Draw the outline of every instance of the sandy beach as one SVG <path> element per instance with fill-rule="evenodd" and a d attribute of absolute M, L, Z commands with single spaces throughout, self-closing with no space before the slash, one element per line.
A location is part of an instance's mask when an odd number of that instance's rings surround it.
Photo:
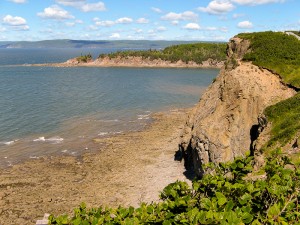
<path fill-rule="evenodd" d="M 112 137 L 92 140 L 99 145 L 99 151 L 92 154 L 86 154 L 76 158 L 64 156 L 39 159 L 28 161 L 0 171 L 0 224 L 35 224 L 36 219 L 42 219 L 44 213 L 51 213 L 57 215 L 65 213 L 72 213 L 74 207 L 78 206 L 81 202 L 85 202 L 88 207 L 107 206 L 115 207 L 121 205 L 137 207 L 140 202 L 150 202 L 159 200 L 159 192 L 168 184 L 177 180 L 184 180 L 190 183 L 185 174 L 184 162 L 174 161 L 174 155 L 178 148 L 179 139 L 187 114 L 187 110 L 175 110 L 167 112 L 154 114 L 154 122 L 146 127 L 143 131 L 125 133 Z"/>

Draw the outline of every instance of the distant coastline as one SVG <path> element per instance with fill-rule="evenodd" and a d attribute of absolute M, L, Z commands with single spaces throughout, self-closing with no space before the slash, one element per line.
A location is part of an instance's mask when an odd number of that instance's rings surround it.
<path fill-rule="evenodd" d="M 136 50 L 130 50 L 114 52 L 107 54 L 100 54 L 98 58 L 94 59 L 91 54 L 83 55 L 70 59 L 63 63 L 41 64 L 36 64 L 32 66 L 72 67 L 140 67 L 163 68 L 220 68 L 223 66 L 226 59 L 226 44 L 218 43 L 194 43 L 192 44 L 184 44 L 169 46 L 162 50 L 152 50 L 154 49 L 134 51 Z"/>

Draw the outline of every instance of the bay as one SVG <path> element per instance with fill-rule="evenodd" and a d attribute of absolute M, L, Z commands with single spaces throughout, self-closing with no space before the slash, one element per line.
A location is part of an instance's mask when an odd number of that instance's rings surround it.
<path fill-rule="evenodd" d="M 84 68 L 79 67 L 67 68 L 45 67 L 17 66 L 23 64 L 54 62 L 62 62 L 83 50 L 75 49 L 60 51 L 56 49 L 42 50 L 6 49 L 5 51 L 0 50 L 0 166 L 9 166 L 27 159 L 59 154 L 79 155 L 83 152 L 95 150 L 100 148 L 93 143 L 92 139 L 116 135 L 129 131 L 141 129 L 151 122 L 151 114 L 158 112 L 190 107 L 197 103 L 202 93 L 217 75 L 220 70 L 214 69 L 186 69 L 164 68 Z M 99 50 L 94 49 L 92 54 L 96 55 Z"/>

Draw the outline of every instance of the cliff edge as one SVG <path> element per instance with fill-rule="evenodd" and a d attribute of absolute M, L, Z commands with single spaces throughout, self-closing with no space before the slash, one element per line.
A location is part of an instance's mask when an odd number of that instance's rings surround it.
<path fill-rule="evenodd" d="M 186 123 L 185 128 L 181 136 L 181 141 L 180 145 L 187 159 L 193 166 L 197 175 L 202 176 L 203 172 L 202 165 L 211 162 L 218 162 L 231 161 L 238 156 L 244 156 L 255 149 L 254 143 L 258 137 L 259 133 L 260 125 L 258 121 L 264 121 L 264 111 L 267 107 L 294 96 L 296 93 L 295 89 L 284 83 L 280 77 L 268 69 L 254 65 L 252 62 L 243 60 L 244 56 L 251 51 L 251 41 L 236 36 L 229 41 L 227 49 L 227 59 L 218 76 L 208 89 L 190 114 Z"/>

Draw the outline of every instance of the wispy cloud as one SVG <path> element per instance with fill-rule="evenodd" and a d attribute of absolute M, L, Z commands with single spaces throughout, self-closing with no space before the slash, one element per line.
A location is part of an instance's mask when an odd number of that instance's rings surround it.
<path fill-rule="evenodd" d="M 157 13 L 162 13 L 162 10 L 158 8 L 154 7 L 152 7 L 151 10 Z"/>
<path fill-rule="evenodd" d="M 253 24 L 249 21 L 243 21 L 238 23 L 237 27 L 243 29 L 249 29 L 253 28 Z"/>
<path fill-rule="evenodd" d="M 121 37 L 122 36 L 118 33 L 114 33 L 108 38 L 113 39 L 120 39 Z"/>
<path fill-rule="evenodd" d="M 214 0 L 210 2 L 207 7 L 199 7 L 198 9 L 199 11 L 206 12 L 210 14 L 221 14 L 226 13 L 231 11 L 235 8 L 233 4 L 228 0 Z"/>
<path fill-rule="evenodd" d="M 124 18 L 120 18 L 115 21 L 115 23 L 120 24 L 128 24 L 133 22 L 133 19 L 126 17 L 122 17 Z"/>
<path fill-rule="evenodd" d="M 237 19 L 245 16 L 245 14 L 240 14 L 234 13 L 236 14 L 233 14 L 232 18 L 235 19 Z"/>
<path fill-rule="evenodd" d="M 74 17 L 67 11 L 56 5 L 52 5 L 52 6 L 45 8 L 43 12 L 41 12 L 37 13 L 38 16 L 47 19 L 53 19 L 60 20 L 69 19 L 73 19 Z"/>
<path fill-rule="evenodd" d="M 191 11 L 186 11 L 182 13 L 177 13 L 171 12 L 161 17 L 161 19 L 165 20 L 176 21 L 180 20 L 191 21 L 196 21 L 198 18 L 198 14 L 195 13 Z"/>
<path fill-rule="evenodd" d="M 237 3 L 243 5 L 259 5 L 263 4 L 276 3 L 282 3 L 286 1 L 284 0 L 231 0 L 232 2 Z"/>
<path fill-rule="evenodd" d="M 199 24 L 195 23 L 190 23 L 186 24 L 183 28 L 185 29 L 192 30 L 200 30 L 200 28 Z"/>
<path fill-rule="evenodd" d="M 140 24 L 145 24 L 149 23 L 149 20 L 145 18 L 139 18 L 139 20 L 138 18 L 136 22 Z"/>
<path fill-rule="evenodd" d="M 56 0 L 57 3 L 65 6 L 69 6 L 74 7 L 84 12 L 99 11 L 105 11 L 106 9 L 105 5 L 104 3 L 100 1 L 95 3 L 89 3 L 85 0 Z"/>
<path fill-rule="evenodd" d="M 27 0 L 10 0 L 10 1 L 18 4 L 22 4 L 27 2 Z"/>

